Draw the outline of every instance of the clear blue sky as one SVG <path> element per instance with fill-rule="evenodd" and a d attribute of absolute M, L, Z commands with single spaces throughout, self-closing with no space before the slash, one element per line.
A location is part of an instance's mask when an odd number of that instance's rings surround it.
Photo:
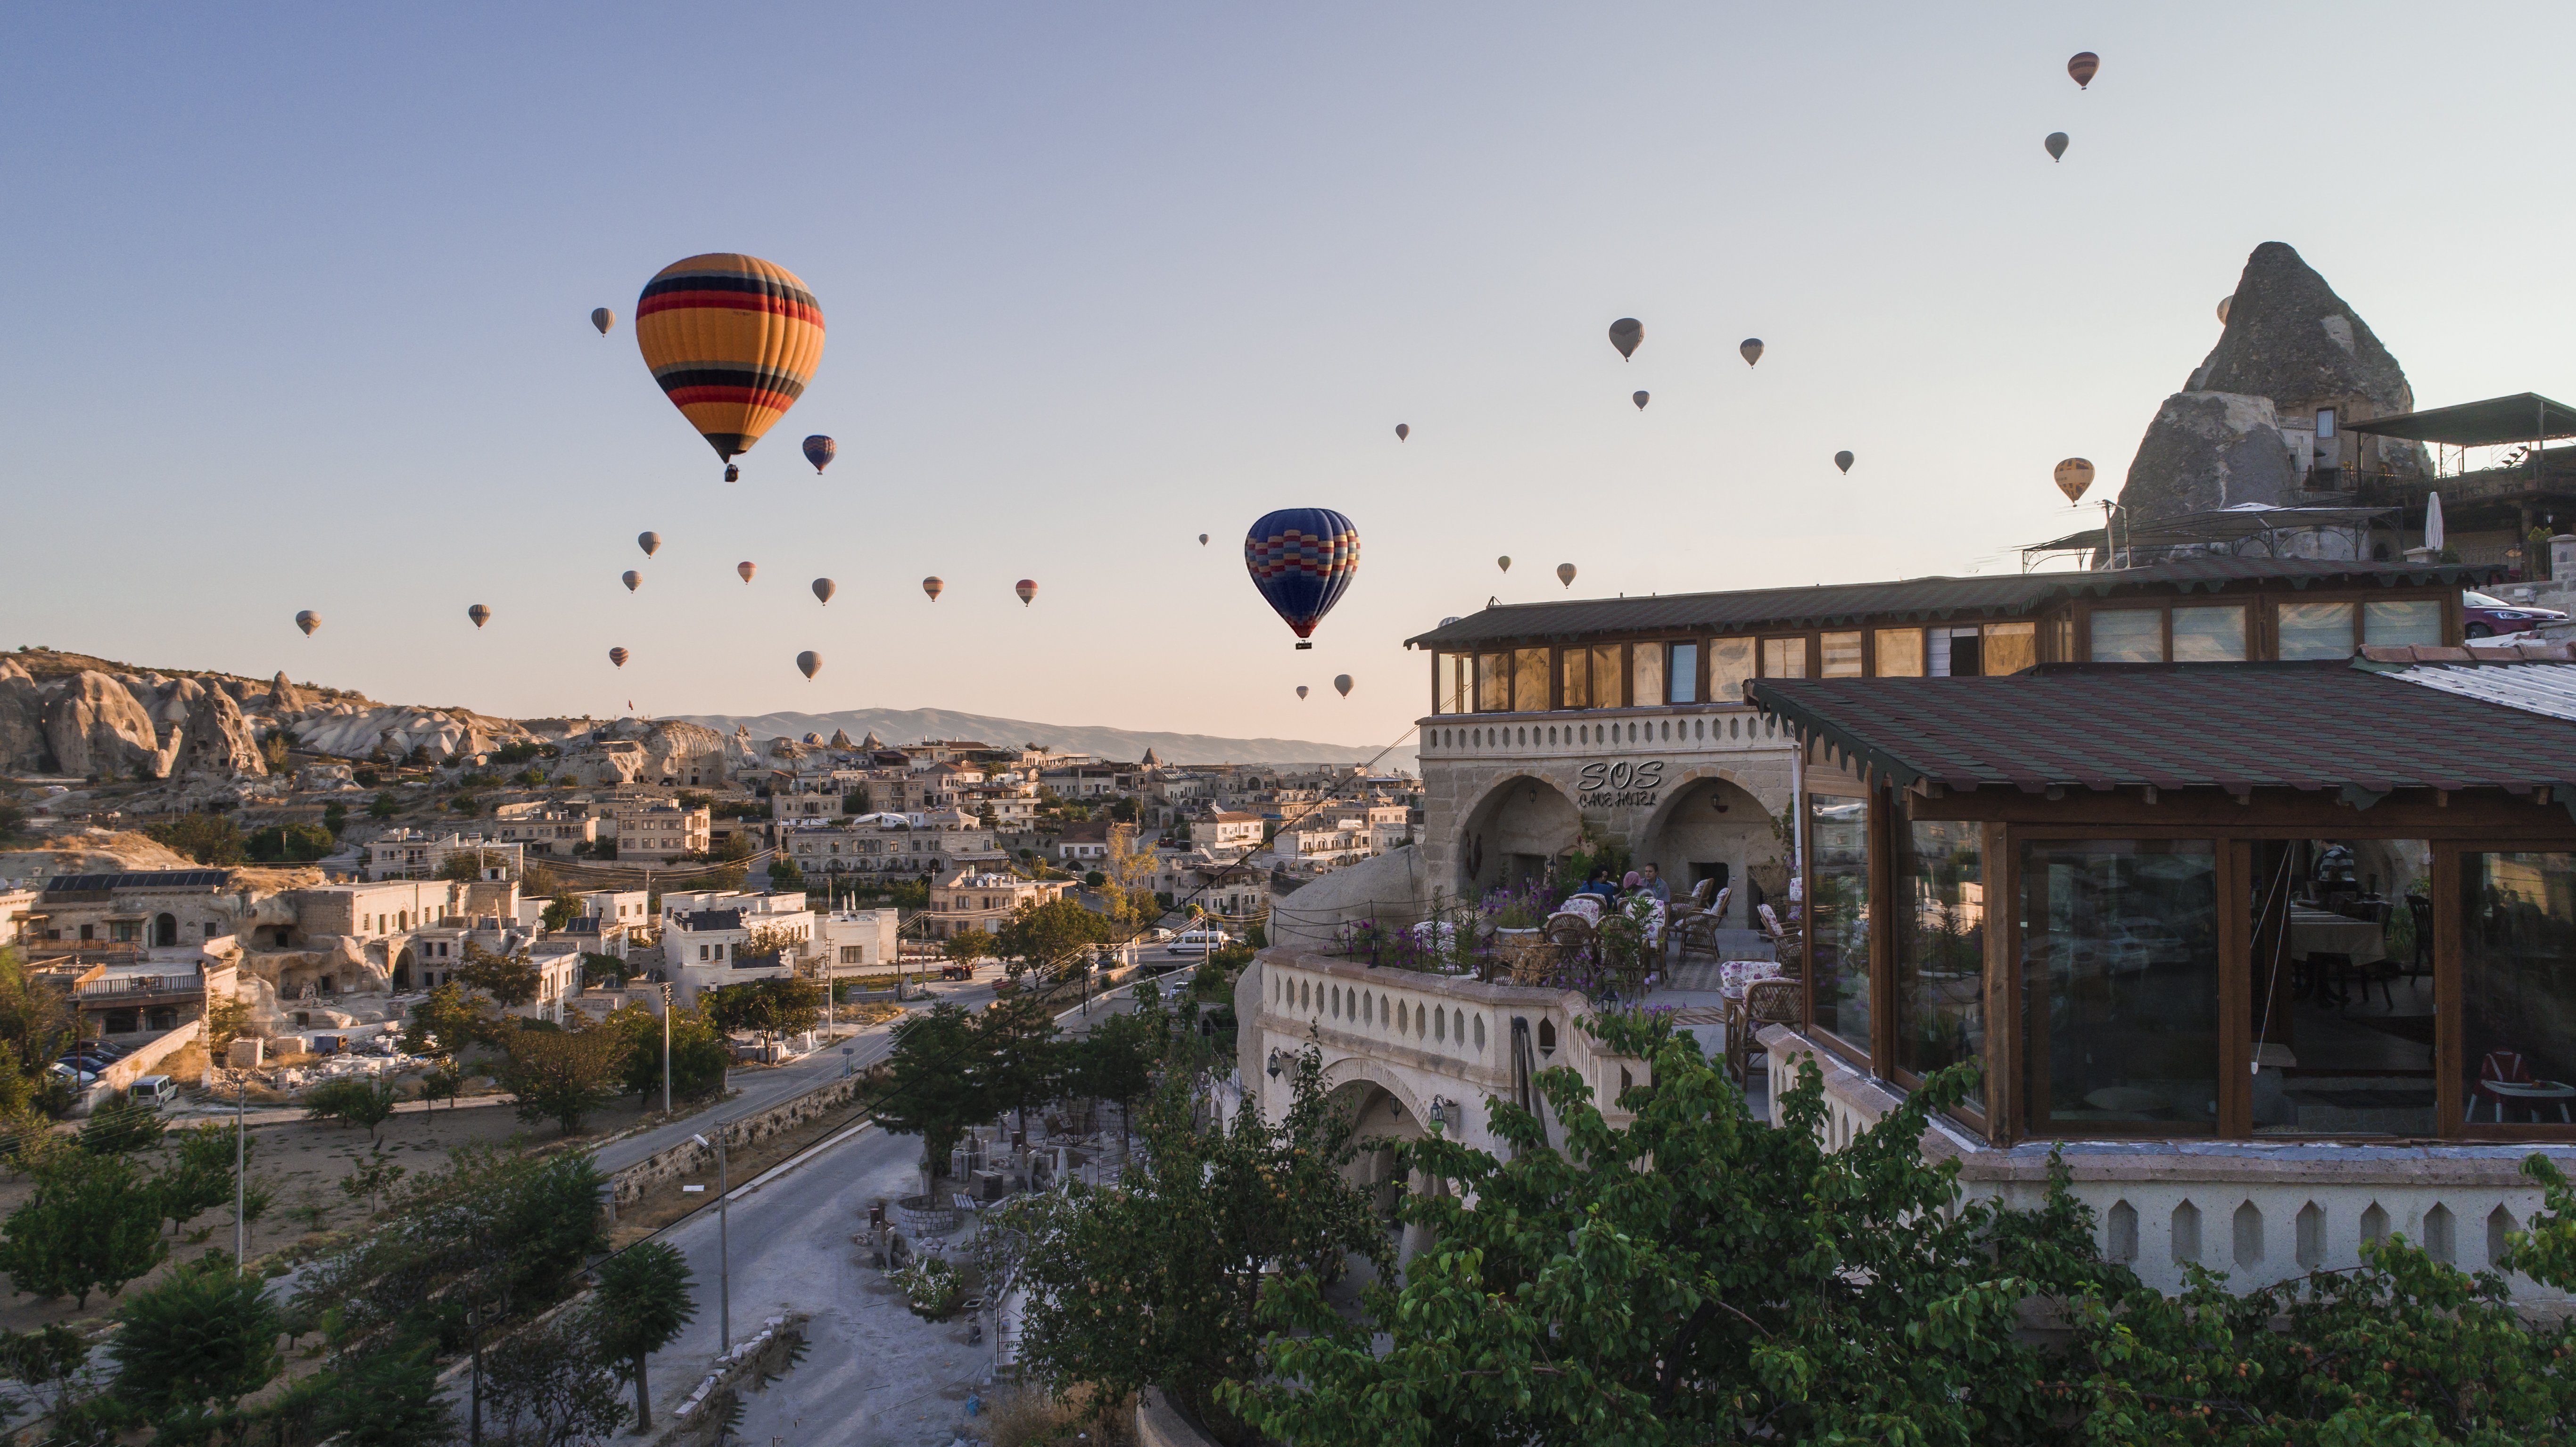
<path fill-rule="evenodd" d="M 2571 207 L 2548 169 L 2576 12 L 2563 5 L 1439 6 L 180 7 L 19 6 L 0 65 L 0 261 L 10 282 L 0 401 L 17 446 L 0 500 L 2 637 L 153 663 L 310 677 L 393 699 L 532 714 L 937 706 L 1059 721 L 1370 742 L 1396 737 L 1424 705 L 1426 665 L 1399 640 L 1486 600 L 1561 596 L 1553 567 L 1578 564 L 1577 596 L 1800 583 L 2014 566 L 2009 549 L 2070 523 L 2048 471 L 2080 453 L 2115 487 L 2147 421 L 2217 336 L 2212 309 L 2258 242 L 2288 240 L 2371 322 L 2429 405 L 2525 388 L 2576 396 L 2563 360 Z M 732 485 L 646 375 L 628 324 L 637 289 L 663 264 L 702 250 L 748 250 L 797 271 L 823 302 L 830 336 L 817 379 Z M 1303 503 L 1348 512 L 1366 539 L 1359 580 L 1304 654 L 1248 587 L 1239 538 L 1260 512 Z M 794 450 L 814 430 L 837 436 L 841 458 L 819 482 Z M 1645 319 L 1646 345 L 1623 365 L 1603 332 L 1621 314 Z M 2104 68 L 2080 94 L 2062 64 L 2089 47 Z M 811 685 L 791 665 L 804 647 L 828 659 Z"/>

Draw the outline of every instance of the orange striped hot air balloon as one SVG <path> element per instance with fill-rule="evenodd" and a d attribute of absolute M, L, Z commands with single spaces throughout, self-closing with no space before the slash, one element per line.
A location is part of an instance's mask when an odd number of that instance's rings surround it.
<path fill-rule="evenodd" d="M 772 263 L 741 254 L 715 253 L 691 257 L 663 269 L 643 288 L 634 315 L 640 352 L 668 398 L 729 465 L 732 458 L 750 449 L 799 397 L 812 376 L 824 348 L 824 321 L 817 301 L 799 278 Z"/>

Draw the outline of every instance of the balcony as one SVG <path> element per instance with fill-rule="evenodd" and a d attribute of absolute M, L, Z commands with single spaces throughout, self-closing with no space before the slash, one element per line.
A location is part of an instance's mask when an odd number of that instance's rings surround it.
<path fill-rule="evenodd" d="M 79 1005 L 85 1009 L 109 1009 L 202 1001 L 207 991 L 203 974 L 191 971 L 183 973 L 115 975 L 83 982 L 75 989 Z"/>
<path fill-rule="evenodd" d="M 1628 708 L 1438 715 L 1422 720 L 1420 753 L 1423 761 L 1617 757 L 1701 752 L 1713 754 L 1788 747 L 1787 740 L 1754 709 L 1740 704 L 1700 704 Z"/>

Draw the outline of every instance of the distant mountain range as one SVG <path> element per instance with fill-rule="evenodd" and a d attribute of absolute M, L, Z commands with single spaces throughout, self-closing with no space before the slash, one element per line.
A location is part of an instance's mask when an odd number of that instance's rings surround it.
<path fill-rule="evenodd" d="M 754 738 L 801 738 L 810 731 L 828 738 L 838 729 L 861 741 L 873 730 L 888 746 L 933 739 L 975 740 L 1001 747 L 1030 743 L 1120 761 L 1139 760 L 1149 748 L 1169 763 L 1365 763 L 1378 754 L 1377 748 L 1277 738 L 1234 738 L 1089 726 L 1068 726 L 932 709 L 858 709 L 825 714 L 779 712 L 753 716 L 683 714 L 670 716 L 731 734 L 737 726 L 746 727 Z M 1418 773 L 1417 747 L 1410 738 L 1378 759 L 1378 768 Z"/>

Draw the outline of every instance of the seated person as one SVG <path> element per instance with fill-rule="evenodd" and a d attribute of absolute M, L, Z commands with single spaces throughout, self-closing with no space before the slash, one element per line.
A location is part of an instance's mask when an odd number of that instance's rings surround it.
<path fill-rule="evenodd" d="M 1585 882 L 1573 892 L 1577 895 L 1591 895 L 1600 898 L 1606 905 L 1616 901 L 1617 891 L 1609 881 L 1607 868 L 1595 867 L 1590 872 Z"/>
<path fill-rule="evenodd" d="M 1669 907 L 1671 903 L 1670 888 L 1660 875 L 1659 867 L 1653 863 L 1648 863 L 1643 866 L 1635 888 Z"/>

